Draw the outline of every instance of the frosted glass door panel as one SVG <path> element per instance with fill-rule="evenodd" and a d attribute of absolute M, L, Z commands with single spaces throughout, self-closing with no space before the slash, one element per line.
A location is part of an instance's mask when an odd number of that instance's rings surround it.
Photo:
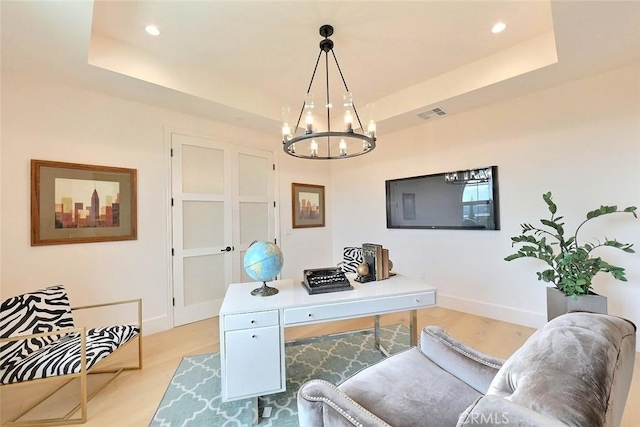
<path fill-rule="evenodd" d="M 185 306 L 192 305 L 223 298 L 226 290 L 225 277 L 225 266 L 224 257 L 216 255 L 207 255 L 185 258 L 184 261 L 184 292 Z"/>
<path fill-rule="evenodd" d="M 268 197 L 268 181 L 270 177 L 268 175 L 269 166 L 266 158 L 249 155 L 240 153 L 238 158 L 239 178 L 239 195 L 243 196 Z"/>
<path fill-rule="evenodd" d="M 225 245 L 224 232 L 224 202 L 196 201 L 183 201 L 183 248 L 188 249 L 207 248 Z"/>
<path fill-rule="evenodd" d="M 241 269 L 241 273 L 240 282 L 251 282 L 255 280 L 246 274 L 244 267 L 242 268 Z M 240 259 L 243 260 L 246 253 L 246 251 L 240 251 Z"/>
<path fill-rule="evenodd" d="M 182 189 L 184 193 L 224 194 L 224 150 L 187 145 L 182 146 Z"/>
<path fill-rule="evenodd" d="M 240 244 L 244 244 L 248 245 L 257 240 L 269 240 L 269 220 L 268 203 L 240 202 L 239 204 L 240 216 Z"/>

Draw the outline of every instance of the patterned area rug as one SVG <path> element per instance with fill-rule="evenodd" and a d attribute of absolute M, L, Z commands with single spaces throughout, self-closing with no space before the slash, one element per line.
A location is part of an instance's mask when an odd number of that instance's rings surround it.
<path fill-rule="evenodd" d="M 258 403 L 260 415 L 264 407 L 272 407 L 272 412 L 270 418 L 261 418 L 258 427 L 281 427 L 298 426 L 296 397 L 299 387 L 309 379 L 323 379 L 335 384 L 339 383 L 360 370 L 383 359 L 382 355 L 374 346 L 373 329 L 326 337 L 320 342 L 303 343 L 285 346 L 287 376 L 285 392 L 260 397 Z M 179 365 L 149 427 L 192 427 L 201 426 L 248 427 L 252 425 L 252 400 L 248 399 L 222 404 L 220 397 L 220 362 L 219 353 L 185 357 Z M 400 324 L 381 328 L 381 342 L 391 354 L 408 348 L 409 338 L 408 329 Z"/>

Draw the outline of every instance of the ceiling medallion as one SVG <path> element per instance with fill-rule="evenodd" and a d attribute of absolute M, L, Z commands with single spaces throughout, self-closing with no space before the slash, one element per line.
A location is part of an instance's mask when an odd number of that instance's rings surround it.
<path fill-rule="evenodd" d="M 298 158 L 324 160 L 349 158 L 359 156 L 373 151 L 376 146 L 376 125 L 373 119 L 369 121 L 365 132 L 352 97 L 333 50 L 334 44 L 330 37 L 334 31 L 332 25 L 322 25 L 319 31 L 320 35 L 325 38 L 319 44 L 320 50 L 296 125 L 292 129 L 289 119 L 290 108 L 284 106 L 282 110 L 283 118 L 282 133 L 283 149 L 285 153 Z M 329 51 L 331 53 L 344 86 L 344 90 L 342 102 L 343 114 L 343 127 L 339 130 L 331 130 L 331 109 L 335 107 L 330 101 L 329 78 Z M 321 113 L 320 108 L 316 112 L 314 99 L 311 90 L 318 66 L 323 53 L 325 58 L 326 94 L 326 100 L 325 104 L 327 131 L 318 131 L 316 115 Z M 296 136 L 303 114 L 305 119 L 304 131 L 300 135 Z M 360 133 L 354 130 L 354 119 L 359 127 Z"/>

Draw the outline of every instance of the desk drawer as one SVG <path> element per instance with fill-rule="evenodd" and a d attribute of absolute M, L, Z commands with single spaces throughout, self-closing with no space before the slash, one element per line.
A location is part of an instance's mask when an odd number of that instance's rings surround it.
<path fill-rule="evenodd" d="M 228 315 L 224 317 L 225 327 L 225 331 L 238 330 L 252 328 L 271 326 L 276 326 L 279 324 L 278 319 L 278 313 L 277 309 L 272 311 L 268 311 L 248 313 L 232 315 Z"/>
<path fill-rule="evenodd" d="M 416 309 L 435 305 L 435 291 L 428 291 L 419 293 L 404 295 L 345 302 L 321 305 L 287 309 L 284 310 L 284 325 L 290 325 L 304 323 L 309 323 L 326 320 L 336 320 L 344 318 L 349 318 Z"/>

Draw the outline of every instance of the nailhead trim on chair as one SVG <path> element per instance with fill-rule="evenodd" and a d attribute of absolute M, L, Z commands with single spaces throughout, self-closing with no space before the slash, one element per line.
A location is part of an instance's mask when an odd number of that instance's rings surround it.
<path fill-rule="evenodd" d="M 428 329 L 424 328 L 424 332 L 433 337 L 437 339 L 457 352 L 469 358 L 487 366 L 496 369 L 500 369 L 501 365 L 496 364 L 477 357 L 471 354 L 452 344 L 448 341 L 438 335 L 435 334 Z M 444 333 L 444 335 L 453 339 L 450 335 Z M 479 352 L 479 350 L 475 350 Z"/>
<path fill-rule="evenodd" d="M 320 401 L 329 405 L 343 416 L 355 426 L 359 427 L 363 427 L 363 424 L 359 422 L 346 412 L 335 402 L 325 397 L 307 395 L 302 389 L 301 393 L 304 398 L 309 400 Z M 360 408 L 371 416 L 372 419 L 381 423 L 384 425 L 389 425 L 384 421 L 373 414 L 372 414 L 344 393 L 328 382 L 323 380 L 311 380 L 306 384 L 317 383 L 326 384 L 330 386 L 342 397 L 356 406 Z"/>

